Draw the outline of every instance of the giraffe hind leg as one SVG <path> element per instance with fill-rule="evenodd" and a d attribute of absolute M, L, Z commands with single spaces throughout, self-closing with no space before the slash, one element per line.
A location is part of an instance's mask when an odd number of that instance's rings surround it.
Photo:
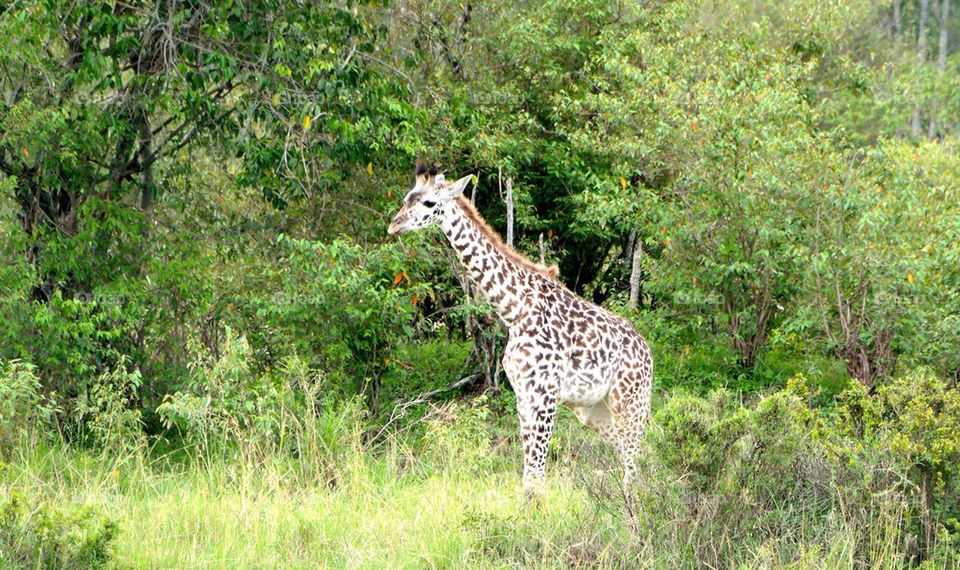
<path fill-rule="evenodd" d="M 616 441 L 615 445 L 620 453 L 624 463 L 624 484 L 628 485 L 635 469 L 635 458 L 650 415 L 650 388 L 651 384 L 649 374 L 640 371 L 632 374 L 625 375 L 606 398 L 606 403 L 611 412 L 611 416 L 614 426 Z"/>
<path fill-rule="evenodd" d="M 576 407 L 572 409 L 582 423 L 598 432 L 601 437 L 616 450 L 624 466 L 623 483 L 628 483 L 635 469 L 635 455 L 643 429 L 631 429 L 632 422 L 627 418 L 613 412 L 606 399 L 590 407 Z"/>
<path fill-rule="evenodd" d="M 574 407 L 573 411 L 581 423 L 597 432 L 603 440 L 612 446 L 617 452 L 624 465 L 624 479 L 627 480 L 633 471 L 633 458 L 629 450 L 629 446 L 624 445 L 622 430 L 619 427 L 619 423 L 612 413 L 606 401 L 603 400 L 589 407 Z"/>

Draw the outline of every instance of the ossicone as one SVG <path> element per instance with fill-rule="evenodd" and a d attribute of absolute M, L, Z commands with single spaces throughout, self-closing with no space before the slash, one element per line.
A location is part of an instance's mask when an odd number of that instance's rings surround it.
<path fill-rule="evenodd" d="M 438 175 L 438 167 L 433 163 L 428 163 L 422 160 L 418 160 L 415 171 L 415 175 L 419 183 L 423 183 L 428 181 L 428 178 L 431 181 Z"/>

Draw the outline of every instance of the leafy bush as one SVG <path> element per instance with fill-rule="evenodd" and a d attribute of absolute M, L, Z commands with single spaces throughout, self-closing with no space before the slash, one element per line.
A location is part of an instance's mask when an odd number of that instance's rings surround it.
<path fill-rule="evenodd" d="M 412 334 L 412 320 L 417 300 L 427 297 L 424 283 L 409 288 L 416 275 L 399 248 L 389 245 L 371 251 L 344 239 L 322 243 L 281 236 L 277 242 L 283 257 L 277 268 L 266 269 L 262 279 L 277 283 L 277 288 L 262 296 L 255 296 L 245 305 L 252 317 L 246 330 L 254 346 L 277 355 L 315 355 L 318 364 L 331 373 L 346 373 L 345 381 L 354 381 L 354 392 L 366 392 L 372 401 L 376 401 L 379 377 L 390 364 L 391 352 L 398 340 Z"/>
<path fill-rule="evenodd" d="M 35 372 L 36 368 L 31 364 L 17 360 L 0 363 L 0 452 L 10 442 L 14 441 L 16 437 L 39 422 L 49 422 L 56 410 L 55 402 L 43 397 L 41 383 Z"/>
<path fill-rule="evenodd" d="M 763 397 L 752 407 L 740 406 L 726 390 L 713 391 L 706 398 L 684 395 L 672 397 L 655 416 L 656 429 L 652 430 L 651 443 L 659 461 L 679 480 L 698 493 L 736 494 L 736 509 L 743 510 L 754 508 L 763 509 L 767 501 L 786 500 L 794 490 L 798 470 L 813 468 L 821 461 L 816 451 L 811 448 L 810 432 L 816 425 L 817 417 L 808 406 L 809 393 L 803 376 L 791 380 L 787 388 Z"/>
<path fill-rule="evenodd" d="M 426 419 L 427 428 L 423 439 L 424 443 L 423 455 L 424 461 L 438 470 L 453 473 L 462 473 L 477 474 L 488 468 L 492 459 L 491 442 L 489 425 L 490 411 L 486 395 L 482 395 L 467 403 L 449 402 L 437 408 Z"/>
<path fill-rule="evenodd" d="M 143 382 L 138 369 L 129 370 L 126 357 L 121 357 L 116 367 L 102 374 L 78 400 L 75 412 L 75 416 L 82 432 L 89 435 L 95 444 L 105 451 L 115 453 L 122 451 L 135 451 L 141 448 L 144 441 L 140 408 L 138 404 L 138 390 Z"/>
<path fill-rule="evenodd" d="M 654 420 L 658 428 L 653 437 L 654 449 L 666 466 L 682 478 L 688 478 L 695 489 L 706 490 L 717 485 L 726 472 L 732 459 L 731 448 L 743 434 L 744 420 L 742 414 L 734 415 L 735 403 L 730 393 L 722 389 L 712 392 L 707 398 L 685 395 L 672 397 L 657 414 Z"/>
<path fill-rule="evenodd" d="M 384 404 L 391 404 L 398 401 L 407 400 L 425 391 L 434 389 L 459 379 L 471 372 L 468 363 L 471 348 L 469 342 L 443 340 L 423 340 L 399 344 L 393 354 L 393 364 L 383 377 L 383 389 L 381 397 Z M 390 412 L 393 408 L 385 407 L 382 412 Z M 455 391 L 451 396 L 458 395 Z"/>
<path fill-rule="evenodd" d="M 199 357 L 192 365 L 189 389 L 166 395 L 157 412 L 169 428 L 178 428 L 187 441 L 207 449 L 221 441 L 245 442 L 252 436 L 251 445 L 258 445 L 260 437 L 270 437 L 276 423 L 270 413 L 277 407 L 270 405 L 275 396 L 270 386 L 260 382 L 252 369 L 252 351 L 246 339 L 228 328 L 222 346 L 217 347 L 219 357 L 206 352 L 203 347 L 196 347 Z"/>
<path fill-rule="evenodd" d="M 867 567 L 892 557 L 927 561 L 937 568 L 957 563 L 956 528 L 960 506 L 957 480 L 960 451 L 960 393 L 930 371 L 920 369 L 891 380 L 872 394 L 857 381 L 838 397 L 836 411 L 813 406 L 820 397 L 803 376 L 792 378 L 785 389 L 764 396 L 751 405 L 741 405 L 726 390 L 717 390 L 704 397 L 676 394 L 657 412 L 649 437 L 652 450 L 639 474 L 652 480 L 640 482 L 631 507 L 641 513 L 638 524 L 649 532 L 666 525 L 687 538 L 693 560 L 723 567 L 735 562 L 738 548 L 719 536 L 764 545 L 776 540 L 776 547 L 767 553 L 776 561 L 795 560 L 817 548 L 834 548 L 829 537 L 836 533 L 846 557 Z"/>
<path fill-rule="evenodd" d="M 117 523 L 87 507 L 54 507 L 45 501 L 29 502 L 14 489 L 7 497 L 0 499 L 0 567 L 60 570 L 102 568 L 110 565 L 113 555 L 113 543 L 119 530 Z"/>
<path fill-rule="evenodd" d="M 901 140 L 882 140 L 872 149 L 827 157 L 834 165 L 828 168 L 817 209 L 801 212 L 817 230 L 803 246 L 807 263 L 806 287 L 808 299 L 800 305 L 797 318 L 818 329 L 823 345 L 846 364 L 849 374 L 868 387 L 894 372 L 898 358 L 905 355 L 911 362 L 928 363 L 938 357 L 948 373 L 956 369 L 950 353 L 935 340 L 951 329 L 950 316 L 959 312 L 955 293 L 957 248 L 956 196 L 958 164 L 956 156 L 934 144 L 920 150 Z"/>
<path fill-rule="evenodd" d="M 248 341 L 229 330 L 218 359 L 210 355 L 193 366 L 190 389 L 167 395 L 157 411 L 169 429 L 176 428 L 187 443 L 197 446 L 200 453 L 239 451 L 243 459 L 254 463 L 277 454 L 292 459 L 298 476 L 309 481 L 329 482 L 336 478 L 343 467 L 359 454 L 362 442 L 364 410 L 358 398 L 340 397 L 328 384 L 324 375 L 311 370 L 301 359 L 288 357 L 277 372 L 258 376 L 252 368 L 252 352 Z"/>
<path fill-rule="evenodd" d="M 875 494 L 894 493 L 901 497 L 907 507 L 907 530 L 928 556 L 943 550 L 937 544 L 957 541 L 960 506 L 960 392 L 928 369 L 919 369 L 900 376 L 880 387 L 874 395 L 856 383 L 839 396 L 836 422 L 827 433 L 826 443 L 849 479 L 859 480 Z M 864 496 L 853 496 L 852 501 L 862 502 Z"/>

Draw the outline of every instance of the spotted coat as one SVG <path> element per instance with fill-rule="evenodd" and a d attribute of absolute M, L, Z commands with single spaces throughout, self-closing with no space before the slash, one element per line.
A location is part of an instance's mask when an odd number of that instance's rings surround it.
<path fill-rule="evenodd" d="M 557 281 L 555 270 L 529 261 L 504 244 L 461 193 L 470 176 L 449 185 L 441 176 L 418 170 L 417 186 L 410 192 L 390 227 L 392 233 L 438 224 L 459 257 L 469 277 L 505 324 L 509 335 L 503 358 L 503 368 L 515 392 L 524 453 L 523 484 L 529 495 L 537 492 L 544 479 L 548 444 L 553 431 L 559 404 L 569 406 L 583 423 L 599 432 L 619 453 L 624 463 L 624 481 L 630 480 L 638 444 L 650 414 L 653 363 L 649 345 L 627 320 L 580 298 Z"/>

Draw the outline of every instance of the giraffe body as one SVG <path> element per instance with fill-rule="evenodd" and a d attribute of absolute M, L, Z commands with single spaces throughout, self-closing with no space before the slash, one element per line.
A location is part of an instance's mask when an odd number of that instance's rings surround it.
<path fill-rule="evenodd" d="M 555 270 L 531 262 L 501 242 L 462 193 L 470 176 L 448 184 L 442 176 L 418 167 L 417 182 L 390 226 L 390 234 L 439 224 L 473 282 L 507 326 L 508 338 L 503 357 L 503 369 L 515 391 L 524 453 L 523 483 L 528 494 L 535 493 L 544 479 L 547 450 L 560 404 L 570 407 L 582 423 L 594 429 L 618 451 L 624 463 L 624 480 L 628 482 L 634 467 L 634 456 L 649 416 L 652 385 L 652 354 L 646 341 L 627 320 L 576 296 L 556 280 Z"/>

